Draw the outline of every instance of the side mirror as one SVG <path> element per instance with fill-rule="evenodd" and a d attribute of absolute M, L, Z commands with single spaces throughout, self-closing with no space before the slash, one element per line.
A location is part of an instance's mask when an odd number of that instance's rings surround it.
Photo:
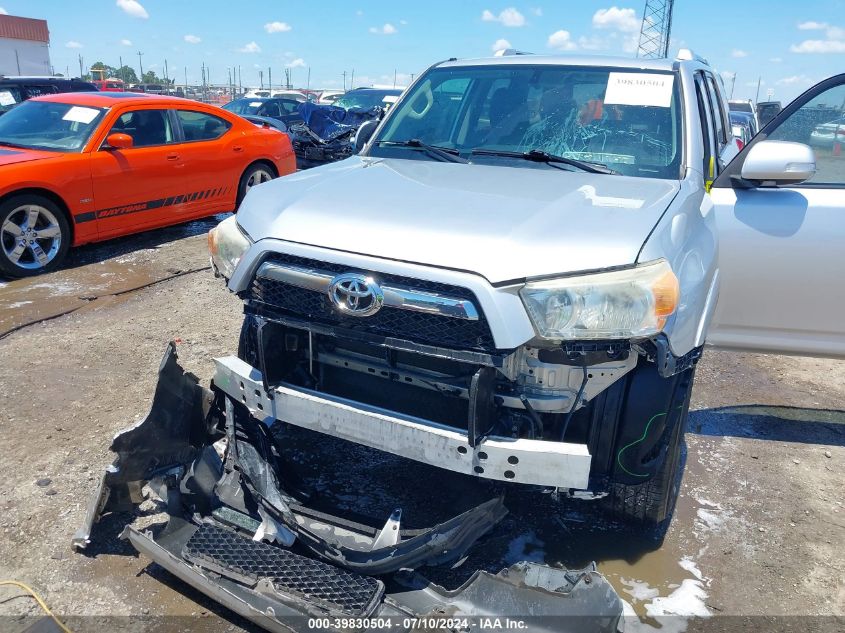
<path fill-rule="evenodd" d="M 815 155 L 810 147 L 801 143 L 771 140 L 764 140 L 755 144 L 749 151 L 745 158 L 741 171 L 741 176 L 744 180 L 773 183 L 779 185 L 798 184 L 811 178 L 816 172 Z"/>
<path fill-rule="evenodd" d="M 118 149 L 128 149 L 133 147 L 134 142 L 132 136 L 122 133 L 111 133 L 106 139 L 106 143 L 109 148 Z"/>
<path fill-rule="evenodd" d="M 355 154 L 360 153 L 372 136 L 378 126 L 379 122 L 375 120 L 371 120 L 363 123 L 359 128 L 356 134 L 354 142 Z"/>

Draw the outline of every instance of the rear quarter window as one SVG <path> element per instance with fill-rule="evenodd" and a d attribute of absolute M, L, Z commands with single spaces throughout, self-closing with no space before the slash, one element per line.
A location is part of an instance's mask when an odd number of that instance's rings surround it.
<path fill-rule="evenodd" d="M 182 110 L 177 110 L 177 116 L 180 121 L 182 127 L 186 142 L 213 140 L 219 138 L 227 132 L 231 127 L 231 123 L 219 117 L 202 112 Z"/>

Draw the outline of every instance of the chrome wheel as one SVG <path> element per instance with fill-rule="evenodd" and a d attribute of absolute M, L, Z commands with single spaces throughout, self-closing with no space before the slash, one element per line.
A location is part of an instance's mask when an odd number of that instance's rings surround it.
<path fill-rule="evenodd" d="M 35 270 L 46 267 L 58 254 L 62 245 L 62 234 L 61 227 L 54 213 L 40 205 L 27 204 L 18 207 L 8 214 L 0 227 L 0 245 L 6 258 L 15 266 L 27 270 Z"/>
<path fill-rule="evenodd" d="M 274 177 L 272 173 L 268 170 L 263 168 L 256 168 L 250 175 L 245 184 L 245 193 L 253 187 L 273 179 Z"/>

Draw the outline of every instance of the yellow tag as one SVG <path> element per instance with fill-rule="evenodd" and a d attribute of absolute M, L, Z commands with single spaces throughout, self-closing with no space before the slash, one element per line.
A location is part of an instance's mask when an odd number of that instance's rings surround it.
<path fill-rule="evenodd" d="M 715 177 L 715 157 L 711 155 L 709 163 L 709 170 L 708 179 L 705 180 L 705 190 L 708 194 L 712 187 Z"/>

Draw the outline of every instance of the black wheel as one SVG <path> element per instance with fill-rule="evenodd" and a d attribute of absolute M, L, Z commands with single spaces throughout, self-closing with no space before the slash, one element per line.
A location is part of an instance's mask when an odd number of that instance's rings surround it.
<path fill-rule="evenodd" d="M 0 206 L 0 272 L 7 277 L 17 278 L 32 276 L 55 269 L 64 258 L 70 245 L 70 226 L 65 215 L 54 202 L 42 196 L 31 194 L 23 194 L 8 198 Z"/>
<path fill-rule="evenodd" d="M 251 188 L 258 185 L 273 179 L 276 177 L 275 171 L 266 163 L 257 163 L 248 167 L 242 176 L 239 182 L 236 207 L 239 207 L 243 199 Z"/>
<path fill-rule="evenodd" d="M 642 363 L 628 378 L 626 401 L 622 408 L 608 494 L 602 501 L 605 509 L 612 517 L 629 525 L 652 532 L 655 537 L 662 538 L 668 528 L 677 500 L 685 464 L 685 435 L 695 367 L 690 368 L 670 378 L 661 378 L 652 363 Z"/>

